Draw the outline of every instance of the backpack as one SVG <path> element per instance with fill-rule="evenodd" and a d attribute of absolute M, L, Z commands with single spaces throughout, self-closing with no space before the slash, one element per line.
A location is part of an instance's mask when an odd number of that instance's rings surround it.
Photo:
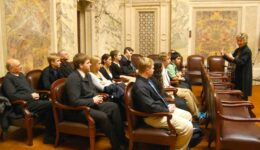
<path fill-rule="evenodd" d="M 203 138 L 203 131 L 200 127 L 198 123 L 194 123 L 193 121 L 192 125 L 193 123 L 193 134 L 189 144 L 189 147 L 194 147 L 200 143 Z"/>

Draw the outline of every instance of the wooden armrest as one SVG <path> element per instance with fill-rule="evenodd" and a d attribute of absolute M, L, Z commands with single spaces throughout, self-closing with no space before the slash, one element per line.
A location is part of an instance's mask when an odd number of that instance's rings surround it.
<path fill-rule="evenodd" d="M 37 93 L 45 93 L 49 95 L 50 95 L 50 90 L 36 90 Z"/>
<path fill-rule="evenodd" d="M 170 97 L 166 97 L 163 99 L 167 102 L 175 102 L 175 99 Z"/>
<path fill-rule="evenodd" d="M 116 82 L 129 82 L 129 79 L 121 77 L 122 78 L 114 79 L 112 79 Z"/>
<path fill-rule="evenodd" d="M 152 113 L 148 113 L 137 111 L 133 109 L 128 107 L 128 108 L 132 114 L 137 116 L 144 117 L 167 117 L 167 123 L 171 134 L 175 134 L 176 133 L 175 129 L 171 123 L 170 121 L 172 117 L 172 113 L 168 112 L 162 112 Z"/>
<path fill-rule="evenodd" d="M 225 107 L 237 107 L 246 106 L 252 108 L 250 109 L 254 108 L 254 105 L 253 104 L 245 103 L 240 103 L 238 104 L 221 104 Z"/>
<path fill-rule="evenodd" d="M 228 116 L 221 114 L 218 110 L 217 113 L 219 116 L 220 117 L 225 120 L 237 122 L 260 122 L 260 118 L 249 118 L 235 117 Z"/>
<path fill-rule="evenodd" d="M 243 95 L 243 92 L 239 90 L 216 90 L 215 92 L 218 94 L 238 94 Z"/>
<path fill-rule="evenodd" d="M 249 101 L 241 100 L 233 101 L 229 101 L 221 100 L 221 103 L 234 104 L 245 103 L 248 104 L 246 103 L 251 104 L 254 105 Z"/>
<path fill-rule="evenodd" d="M 27 105 L 27 101 L 23 100 L 15 100 L 10 102 L 12 103 L 10 104 L 14 105 L 18 105 L 22 106 L 22 110 L 24 114 L 25 119 L 26 118 L 29 118 L 33 116 L 31 112 L 28 110 Z"/>
<path fill-rule="evenodd" d="M 223 72 L 219 72 L 215 71 L 217 72 L 213 71 L 215 72 L 208 72 L 209 75 L 214 75 L 212 76 L 217 75 L 215 76 L 225 75 L 227 73 Z"/>
<path fill-rule="evenodd" d="M 179 80 L 171 80 L 170 83 L 172 85 L 178 86 L 180 82 Z"/>
<path fill-rule="evenodd" d="M 173 91 L 173 94 L 176 94 L 178 90 L 177 88 L 173 87 L 168 87 L 164 88 L 165 93 L 166 92 L 170 92 Z"/>
<path fill-rule="evenodd" d="M 10 104 L 15 105 L 20 105 L 24 107 L 27 107 L 27 101 L 23 100 L 15 100 L 10 102 L 12 103 Z"/>
<path fill-rule="evenodd" d="M 55 107 L 60 109 L 69 110 L 79 110 L 88 111 L 89 113 L 90 109 L 88 106 L 70 106 L 62 104 L 56 101 L 55 100 L 54 105 Z"/>

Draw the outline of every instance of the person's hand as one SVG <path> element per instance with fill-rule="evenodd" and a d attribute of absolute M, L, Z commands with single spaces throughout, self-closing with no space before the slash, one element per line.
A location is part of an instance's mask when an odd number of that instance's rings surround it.
<path fill-rule="evenodd" d="M 225 53 L 223 47 L 220 51 L 220 54 L 223 56 Z"/>
<path fill-rule="evenodd" d="M 176 108 L 175 104 L 169 104 L 168 106 L 169 112 L 173 113 Z"/>
<path fill-rule="evenodd" d="M 103 101 L 103 96 L 102 95 L 98 95 L 94 97 L 93 96 L 93 100 L 95 104 L 101 104 Z"/>
<path fill-rule="evenodd" d="M 32 96 L 34 100 L 39 100 L 40 97 L 38 93 L 32 93 L 31 96 Z"/>
<path fill-rule="evenodd" d="M 230 53 L 226 54 L 226 55 L 229 59 L 234 60 L 234 58 L 232 54 Z"/>

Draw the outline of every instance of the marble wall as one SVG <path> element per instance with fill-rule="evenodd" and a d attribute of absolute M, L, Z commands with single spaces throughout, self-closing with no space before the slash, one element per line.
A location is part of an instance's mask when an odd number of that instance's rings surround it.
<path fill-rule="evenodd" d="M 123 35 L 122 31 L 123 15 L 124 15 L 123 10 L 122 0 L 96 0 L 93 5 L 94 5 L 95 19 L 95 45 L 92 54 L 101 56 L 102 54 L 110 52 L 112 50 L 122 50 L 123 46 L 122 41 L 123 41 L 122 36 Z"/>
<path fill-rule="evenodd" d="M 70 54 L 74 55 L 75 54 L 78 52 L 78 47 L 77 49 L 78 44 L 77 37 L 77 0 L 56 0 L 56 20 L 57 44 L 57 51 L 62 50 L 66 50 L 70 52 Z"/>
<path fill-rule="evenodd" d="M 171 13 L 171 49 L 176 50 L 182 54 L 183 56 L 187 56 L 188 55 L 188 51 L 189 33 L 189 0 L 172 0 Z"/>
<path fill-rule="evenodd" d="M 49 0 L 18 0 L 20 1 L 14 0 L 4 0 L 4 17 L 3 15 L 5 21 L 3 26 L 5 33 L 6 49 L 6 54 L 8 58 L 12 57 L 20 59 L 22 64 L 24 64 L 24 70 L 25 72 L 34 68 L 42 68 L 48 64 L 46 59 L 49 49 L 50 51 L 51 40 L 50 17 L 50 4 Z"/>

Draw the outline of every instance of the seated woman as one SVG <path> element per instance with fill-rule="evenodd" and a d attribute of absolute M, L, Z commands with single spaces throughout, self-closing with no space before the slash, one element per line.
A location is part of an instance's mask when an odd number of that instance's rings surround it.
<path fill-rule="evenodd" d="M 191 90 L 183 88 L 177 88 L 177 92 L 173 94 L 183 99 L 186 103 L 189 110 L 194 117 L 199 117 L 200 113 L 198 108 L 199 104 L 198 100 L 197 99 L 194 94 L 193 94 Z M 165 74 L 165 70 L 166 71 L 163 64 L 161 60 L 156 60 L 154 63 L 154 76 L 157 80 L 160 86 L 158 87 L 161 89 L 169 87 L 169 85 L 165 86 L 164 83 L 165 83 L 164 80 L 166 78 L 162 76 L 167 76 L 167 74 Z"/>
<path fill-rule="evenodd" d="M 118 83 L 114 83 L 110 80 L 108 80 L 99 72 L 101 65 L 101 61 L 99 57 L 95 56 L 90 59 L 91 64 L 90 69 L 90 73 L 92 81 L 95 87 L 96 87 L 98 91 L 103 92 L 109 94 L 112 101 L 118 104 L 122 114 L 123 117 L 125 113 L 124 110 L 124 94 L 125 84 L 122 82 Z"/>
<path fill-rule="evenodd" d="M 120 65 L 120 61 L 122 57 L 120 51 L 116 50 L 114 50 L 110 52 L 110 55 L 112 59 L 112 64 L 110 66 L 110 70 L 112 74 L 114 80 L 115 79 L 124 78 L 129 80 L 131 82 L 135 82 L 135 77 L 127 76 L 128 75 L 123 75 L 122 69 Z"/>
<path fill-rule="evenodd" d="M 101 62 L 103 66 L 99 69 L 101 70 L 99 70 L 106 79 L 111 81 L 113 80 L 113 76 L 111 71 L 110 68 L 110 67 L 112 63 L 112 59 L 110 55 L 108 54 L 104 54 L 103 56 L 102 54 L 101 61 Z"/>

